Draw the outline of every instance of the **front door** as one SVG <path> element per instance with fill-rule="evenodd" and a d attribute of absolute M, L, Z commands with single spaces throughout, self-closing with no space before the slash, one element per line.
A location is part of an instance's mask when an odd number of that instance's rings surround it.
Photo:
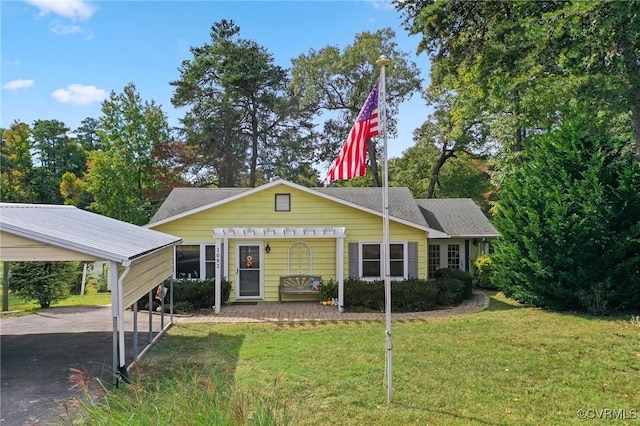
<path fill-rule="evenodd" d="M 261 243 L 237 243 L 236 256 L 238 267 L 236 281 L 238 284 L 236 287 L 236 299 L 249 298 L 263 298 L 262 269 L 262 256 L 263 248 Z"/>

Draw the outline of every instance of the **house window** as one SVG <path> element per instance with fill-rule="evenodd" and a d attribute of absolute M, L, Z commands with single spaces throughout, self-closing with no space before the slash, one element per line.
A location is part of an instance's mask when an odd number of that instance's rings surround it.
<path fill-rule="evenodd" d="M 440 268 L 440 245 L 430 244 L 428 247 L 428 278 L 431 279 L 435 278 L 435 274 L 436 270 Z"/>
<path fill-rule="evenodd" d="M 287 212 L 291 211 L 290 196 L 290 194 L 275 194 L 275 211 L 280 212 Z"/>
<path fill-rule="evenodd" d="M 362 244 L 361 248 L 362 252 L 361 260 L 362 258 L 362 267 L 361 265 L 362 272 L 361 276 L 366 277 L 381 277 L 381 244 Z"/>
<path fill-rule="evenodd" d="M 176 249 L 176 276 L 178 279 L 185 278 L 200 278 L 200 245 L 179 245 Z"/>
<path fill-rule="evenodd" d="M 364 278 L 373 279 L 378 279 L 382 278 L 382 243 L 361 243 L 360 267 L 361 271 L 360 276 Z M 394 278 L 407 278 L 406 243 L 391 243 L 389 256 L 390 264 L 390 276 Z"/>
<path fill-rule="evenodd" d="M 175 275 L 177 279 L 211 279 L 215 278 L 215 245 L 193 244 L 189 245 L 180 245 L 176 247 Z"/>
<path fill-rule="evenodd" d="M 460 244 L 449 244 L 447 249 L 448 253 L 447 268 L 452 269 L 460 269 L 460 263 L 461 257 Z"/>

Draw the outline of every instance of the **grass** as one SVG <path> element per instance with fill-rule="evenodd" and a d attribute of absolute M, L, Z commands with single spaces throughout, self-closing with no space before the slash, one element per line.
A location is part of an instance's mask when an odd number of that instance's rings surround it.
<path fill-rule="evenodd" d="M 551 312 L 519 306 L 498 294 L 492 295 L 489 308 L 481 313 L 416 321 L 393 321 L 393 359 L 394 401 L 388 405 L 384 383 L 384 322 L 343 322 L 296 324 L 178 324 L 144 357 L 132 386 L 105 395 L 103 403 L 84 412 L 86 424 L 174 425 L 227 424 L 366 425 L 541 425 L 584 424 L 577 414 L 579 409 L 620 409 L 629 417 L 640 414 L 640 388 L 636 385 L 640 371 L 640 326 L 630 319 L 607 319 Z M 630 424 L 635 420 L 627 418 L 615 424 Z"/>
<path fill-rule="evenodd" d="M 62 307 L 89 306 L 97 306 L 111 304 L 111 293 L 98 293 L 93 284 L 87 284 L 84 296 L 78 295 L 73 295 L 52 305 L 51 308 Z M 10 293 L 9 294 L 9 311 L 20 311 L 13 313 L 3 315 L 18 316 L 31 314 L 41 311 L 40 305 L 35 301 L 26 301 Z M 2 293 L 2 287 L 0 287 L 0 296 Z"/>

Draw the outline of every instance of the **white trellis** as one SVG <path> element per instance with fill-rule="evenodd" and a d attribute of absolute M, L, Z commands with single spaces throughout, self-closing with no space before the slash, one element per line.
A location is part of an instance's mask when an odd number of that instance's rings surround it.
<path fill-rule="evenodd" d="M 306 242 L 300 241 L 296 241 L 289 246 L 288 251 L 288 275 L 312 275 L 312 251 L 310 246 Z"/>

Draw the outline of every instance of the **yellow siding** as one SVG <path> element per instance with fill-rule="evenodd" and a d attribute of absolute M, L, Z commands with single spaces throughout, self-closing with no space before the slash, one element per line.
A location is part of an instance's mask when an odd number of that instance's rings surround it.
<path fill-rule="evenodd" d="M 0 260 L 3 261 L 93 261 L 102 260 L 90 255 L 62 248 L 30 239 L 18 236 L 5 232 L 0 232 Z"/>
<path fill-rule="evenodd" d="M 151 227 L 155 230 L 183 238 L 184 244 L 195 243 L 214 243 L 213 228 L 240 227 L 290 227 L 323 226 L 347 227 L 344 249 L 344 277 L 348 277 L 348 243 L 363 241 L 382 241 L 382 217 L 375 215 L 284 185 L 277 185 L 251 195 L 171 222 Z M 264 254 L 265 280 L 265 300 L 277 300 L 279 276 L 287 274 L 287 250 L 290 244 L 299 240 L 291 239 L 270 239 L 262 241 L 269 244 L 272 252 Z M 335 258 L 336 254 L 336 238 L 324 239 L 310 238 L 303 240 L 312 247 L 313 257 L 313 273 L 321 276 L 325 280 L 336 278 Z M 402 224 L 390 221 L 390 241 L 414 241 L 418 243 L 419 277 L 426 277 L 426 237 L 424 231 Z M 275 193 L 291 193 L 291 212 L 275 212 Z M 229 279 L 234 283 L 236 270 L 235 255 L 235 240 L 229 240 Z M 256 240 L 236 240 L 243 242 Z"/>

